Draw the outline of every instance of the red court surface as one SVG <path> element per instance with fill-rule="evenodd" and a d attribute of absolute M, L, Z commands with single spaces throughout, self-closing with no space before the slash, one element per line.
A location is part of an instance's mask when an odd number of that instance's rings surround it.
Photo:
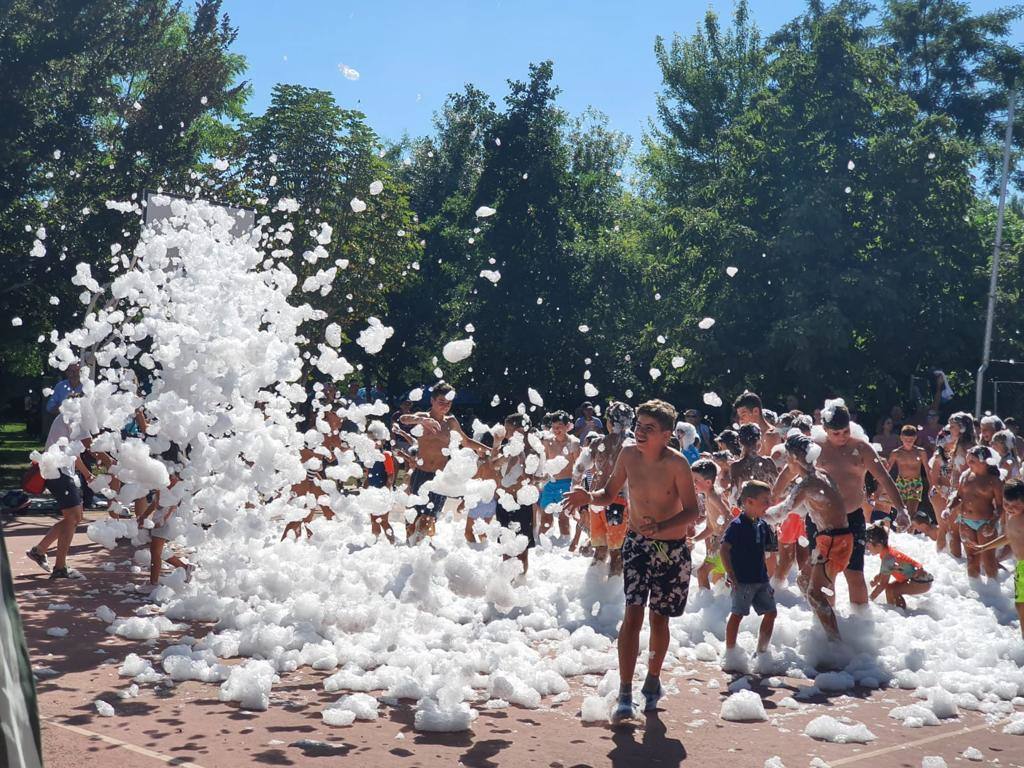
<path fill-rule="evenodd" d="M 1024 737 L 1004 735 L 1001 724 L 972 711 L 934 727 L 910 729 L 887 717 L 891 708 L 915 701 L 908 690 L 863 691 L 814 700 L 820 705 L 794 711 L 777 704 L 809 681 L 785 679 L 773 689 L 764 681 L 752 681 L 765 701 L 769 723 L 731 723 L 718 717 L 730 677 L 712 665 L 697 663 L 665 672 L 679 690 L 664 699 L 661 711 L 636 725 L 618 728 L 582 724 L 579 715 L 583 686 L 574 684 L 574 698 L 555 705 L 546 700 L 540 709 L 482 710 L 470 733 L 421 735 L 412 729 L 415 701 L 382 707 L 380 720 L 333 728 L 322 723 L 320 712 L 342 694 L 324 692 L 321 681 L 331 673 L 308 670 L 283 674 L 272 692 L 269 711 L 254 713 L 218 700 L 218 685 L 188 681 L 172 687 L 145 685 L 137 698 L 122 700 L 116 695 L 132 682 L 117 675 L 117 667 L 130 651 L 150 658 L 158 669 L 159 652 L 176 638 L 167 635 L 148 644 L 111 636 L 93 612 L 101 603 L 126 616 L 141 605 L 113 592 L 125 582 L 143 583 L 146 577 L 120 565 L 113 573 L 98 568 L 110 555 L 88 540 L 80 527 L 69 562 L 84 573 L 88 580 L 53 582 L 23 554 L 55 518 L 38 515 L 16 519 L 4 529 L 34 667 L 53 670 L 37 682 L 46 765 L 52 768 L 180 765 L 206 768 L 244 766 L 497 766 L 565 768 L 572 766 L 680 766 L 761 768 L 767 758 L 778 755 L 787 768 L 806 768 L 818 757 L 833 767 L 921 767 L 923 756 L 942 756 L 950 766 L 978 764 L 1024 767 Z M 823 713 L 864 722 L 878 738 L 868 745 L 822 743 L 803 735 L 805 723 Z M 101 697 L 115 706 L 115 717 L 99 717 L 93 703 Z M 981 750 L 985 761 L 973 764 L 960 756 L 968 746 Z M 117 562 L 128 560 L 132 551 L 125 545 L 114 554 Z M 70 630 L 64 638 L 45 634 L 52 626 Z M 198 623 L 188 633 L 200 638 L 207 629 Z M 72 610 L 50 610 L 50 604 L 68 604 Z"/>

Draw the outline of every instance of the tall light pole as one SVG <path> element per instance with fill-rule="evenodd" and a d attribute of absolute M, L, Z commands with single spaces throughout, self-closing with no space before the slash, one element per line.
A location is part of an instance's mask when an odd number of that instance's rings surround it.
<path fill-rule="evenodd" d="M 1016 81 L 1011 84 L 1003 153 L 1003 163 L 990 279 L 982 361 L 977 373 L 975 415 L 980 418 L 982 410 L 982 404 L 984 377 L 991 358 L 991 346 L 997 295 L 999 260 L 1002 242 L 1002 234 L 1010 163 L 1016 95 Z"/>

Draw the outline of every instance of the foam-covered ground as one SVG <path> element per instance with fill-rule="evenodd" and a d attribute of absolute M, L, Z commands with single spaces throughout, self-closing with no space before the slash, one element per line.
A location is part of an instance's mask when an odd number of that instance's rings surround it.
<path fill-rule="evenodd" d="M 501 551 L 514 552 L 521 544 L 504 531 L 492 544 L 470 545 L 462 537 L 462 521 L 447 514 L 432 543 L 414 548 L 376 543 L 354 523 L 317 520 L 312 540 L 276 542 L 269 537 L 253 538 L 241 546 L 209 536 L 200 546 L 201 569 L 189 585 L 176 573 L 154 594 L 163 615 L 122 617 L 111 622 L 111 632 L 141 639 L 155 637 L 182 620 L 217 621 L 212 631 L 190 645 L 171 647 L 158 670 L 129 666 L 124 673 L 152 683 L 159 675 L 221 683 L 220 697 L 251 709 L 264 709 L 279 678 L 303 665 L 332 672 L 324 687 L 339 694 L 376 692 L 382 702 L 417 699 L 417 727 L 426 731 L 470 728 L 476 713 L 469 703 L 489 708 L 513 705 L 530 708 L 568 697 L 568 678 L 577 677 L 594 692 L 582 707 L 584 720 L 601 720 L 606 714 L 605 698 L 618 690 L 614 638 L 623 607 L 620 578 L 607 578 L 604 567 L 590 567 L 588 559 L 568 553 L 562 541 L 542 535 L 525 579 L 517 576 L 518 560 L 501 561 Z M 893 545 L 922 562 L 936 577 L 930 594 L 910 598 L 907 613 L 877 603 L 851 614 L 842 578 L 837 590 L 843 644 L 828 643 L 795 586 L 778 591 L 779 610 L 771 656 L 751 665 L 751 673 L 815 679 L 790 705 L 798 707 L 817 693 L 894 686 L 915 691 L 922 707 L 893 715 L 913 727 L 967 708 L 1003 718 L 1024 702 L 1024 654 L 1005 572 L 999 585 L 970 584 L 962 563 L 935 552 L 932 541 L 897 533 Z M 723 632 L 730 601 L 725 591 L 698 592 L 694 582 L 686 614 L 672 621 L 669 671 L 697 661 L 720 663 L 724 652 Z M 324 720 L 340 723 L 367 713 L 369 698 L 348 698 L 330 708 Z M 741 628 L 741 667 L 753 648 L 758 619 L 751 614 Z M 868 557 L 868 580 L 878 570 L 878 560 Z M 237 656 L 248 661 L 228 667 L 220 663 Z M 686 695 L 670 685 L 670 695 Z"/>

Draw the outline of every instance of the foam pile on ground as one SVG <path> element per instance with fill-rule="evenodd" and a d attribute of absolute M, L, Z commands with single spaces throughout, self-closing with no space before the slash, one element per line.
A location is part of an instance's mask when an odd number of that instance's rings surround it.
<path fill-rule="evenodd" d="M 230 674 L 220 687 L 219 696 L 220 701 L 237 701 L 244 709 L 265 710 L 269 707 L 269 695 L 273 684 L 279 681 L 273 666 L 269 662 L 261 660 L 250 660 L 231 668 Z"/>
<path fill-rule="evenodd" d="M 755 692 L 751 690 L 740 690 L 731 695 L 722 703 L 720 715 L 722 719 L 739 722 L 751 722 L 764 721 L 768 719 L 761 697 Z"/>
<path fill-rule="evenodd" d="M 864 724 L 844 718 L 839 719 L 826 715 L 822 715 L 809 722 L 805 728 L 804 733 L 814 739 L 842 744 L 849 743 L 869 743 L 877 738 Z"/>

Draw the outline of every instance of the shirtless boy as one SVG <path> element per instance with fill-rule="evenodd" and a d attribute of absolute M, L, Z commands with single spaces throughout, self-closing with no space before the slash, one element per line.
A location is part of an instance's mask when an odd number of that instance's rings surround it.
<path fill-rule="evenodd" d="M 751 421 L 740 426 L 737 433 L 741 451 L 741 457 L 731 464 L 729 474 L 729 485 L 733 493 L 733 505 L 737 507 L 738 497 L 744 484 L 750 480 L 757 480 L 771 486 L 775 481 L 779 473 L 774 461 L 761 453 L 762 432 L 759 426 Z"/>
<path fill-rule="evenodd" d="M 712 583 L 716 583 L 726 574 L 720 555 L 720 544 L 722 535 L 731 518 L 730 510 L 722 500 L 715 487 L 715 481 L 718 471 L 717 465 L 709 459 L 700 459 L 691 466 L 692 475 L 699 506 L 703 508 L 706 526 L 693 538 L 693 542 L 704 541 L 706 549 L 705 560 L 698 569 L 696 575 L 699 588 L 710 589 Z"/>
<path fill-rule="evenodd" d="M 605 409 L 605 417 L 608 433 L 597 438 L 582 451 L 573 469 L 572 486 L 583 486 L 583 476 L 589 470 L 593 470 L 591 488 L 600 488 L 606 485 L 628 436 L 628 432 L 634 416 L 632 408 L 625 403 L 614 401 Z M 590 504 L 589 527 L 591 543 L 594 549 L 593 564 L 609 559 L 609 575 L 622 574 L 622 548 L 628 526 L 624 518 L 629 508 L 624 488 L 622 491 L 605 504 Z"/>
<path fill-rule="evenodd" d="M 797 582 L 803 590 L 812 609 L 830 638 L 838 641 L 839 632 L 835 614 L 831 604 L 836 576 L 848 569 L 855 545 L 855 537 L 848 520 L 845 503 L 834 480 L 815 465 L 821 447 L 802 434 L 791 434 L 786 441 L 788 464 L 786 476 L 793 479 L 785 500 L 767 510 L 764 519 L 770 522 L 782 522 L 791 512 L 806 513 L 809 528 L 813 525 L 817 532 L 811 554 L 809 573 L 800 575 Z"/>
<path fill-rule="evenodd" d="M 1000 547 L 1008 543 L 1016 561 L 1014 585 L 1015 585 L 1015 605 L 1020 621 L 1020 631 L 1024 639 L 1024 481 L 1017 479 L 1007 482 L 1003 489 L 1003 495 L 1005 515 L 1005 533 L 981 546 L 969 541 L 966 546 L 969 553 L 973 552 L 976 556 L 994 552 Z"/>
<path fill-rule="evenodd" d="M 571 489 L 573 468 L 581 452 L 579 439 L 570 432 L 571 418 L 567 411 L 561 410 L 547 415 L 550 421 L 550 435 L 543 440 L 547 461 L 560 457 L 567 459 L 566 465 L 543 486 L 539 503 L 541 511 L 540 533 L 544 533 L 552 527 L 554 510 L 548 511 L 552 504 L 557 507 L 559 534 L 568 537 L 570 533 L 569 515 L 561 506 L 562 496 Z"/>
<path fill-rule="evenodd" d="M 868 472 L 875 479 L 881 495 L 892 505 L 897 505 L 899 497 L 898 489 L 877 454 L 867 441 L 852 436 L 850 414 L 845 405 L 840 401 L 826 401 L 826 407 L 822 409 L 822 421 L 827 437 L 817 463 L 817 469 L 829 476 L 837 488 L 847 513 L 847 526 L 853 534 L 854 545 L 849 564 L 844 573 L 848 585 L 851 604 L 862 605 L 868 603 L 868 590 L 863 571 L 864 567 L 866 521 L 864 511 L 866 504 L 865 479 Z M 815 550 L 816 525 L 812 517 L 806 525 L 810 549 Z M 909 526 L 909 516 L 904 508 L 897 515 L 897 525 L 902 530 Z M 784 475 L 790 471 L 790 464 Z"/>
<path fill-rule="evenodd" d="M 589 492 L 577 485 L 566 497 L 566 502 L 574 509 L 586 505 L 603 507 L 614 501 L 625 484 L 629 484 L 628 532 L 623 547 L 625 611 L 618 638 L 620 686 L 618 702 L 610 720 L 616 724 L 633 716 L 632 687 L 645 608 L 650 600 L 650 652 L 648 674 L 641 690 L 645 700 L 644 711 L 654 711 L 662 694 L 660 674 L 669 643 L 669 619 L 685 612 L 690 575 L 690 554 L 685 538 L 688 529 L 698 516 L 698 505 L 690 468 L 684 457 L 668 447 L 676 419 L 676 410 L 664 401 L 652 400 L 641 405 L 637 410 L 636 444 L 623 447 L 611 473 L 599 490 Z"/>
<path fill-rule="evenodd" d="M 747 390 L 736 398 L 733 404 L 738 424 L 742 426 L 746 424 L 755 424 L 759 427 L 762 437 L 760 448 L 762 455 L 770 456 L 772 448 L 782 442 L 782 438 L 778 433 L 766 420 L 763 413 L 761 398 L 756 394 Z"/>
<path fill-rule="evenodd" d="M 457 419 L 450 414 L 455 394 L 454 388 L 442 380 L 431 389 L 429 411 L 405 414 L 398 419 L 401 424 L 412 428 L 411 432 L 417 441 L 418 449 L 415 465 L 410 476 L 409 493 L 417 497 L 422 486 L 447 464 L 448 458 L 446 452 L 451 442 L 451 435 L 455 433 L 464 445 L 472 448 L 478 453 L 485 456 L 491 451 L 487 446 L 472 439 L 465 434 Z M 443 508 L 447 497 L 428 491 L 427 502 L 414 505 L 416 517 L 413 523 L 407 524 L 407 534 L 410 544 L 416 544 L 427 536 L 433 537 L 437 516 Z"/>
<path fill-rule="evenodd" d="M 1003 487 L 999 477 L 998 468 L 987 461 L 993 456 L 991 450 L 984 446 L 975 446 L 967 451 L 967 470 L 962 473 L 956 491 L 942 515 L 947 518 L 956 515 L 955 519 L 961 538 L 967 549 L 968 575 L 972 578 L 978 578 L 981 568 L 990 579 L 996 578 L 998 568 L 995 551 L 988 548 L 980 553 L 977 547 L 987 544 L 997 537 L 997 529 L 1003 514 Z"/>
<path fill-rule="evenodd" d="M 922 500 L 924 487 L 921 473 L 928 474 L 928 456 L 925 449 L 917 446 L 918 430 L 914 425 L 906 424 L 900 430 L 900 447 L 893 450 L 886 465 L 886 470 L 890 472 L 893 466 L 897 466 L 898 474 L 894 481 L 899 495 L 911 518 L 915 515 Z"/>

